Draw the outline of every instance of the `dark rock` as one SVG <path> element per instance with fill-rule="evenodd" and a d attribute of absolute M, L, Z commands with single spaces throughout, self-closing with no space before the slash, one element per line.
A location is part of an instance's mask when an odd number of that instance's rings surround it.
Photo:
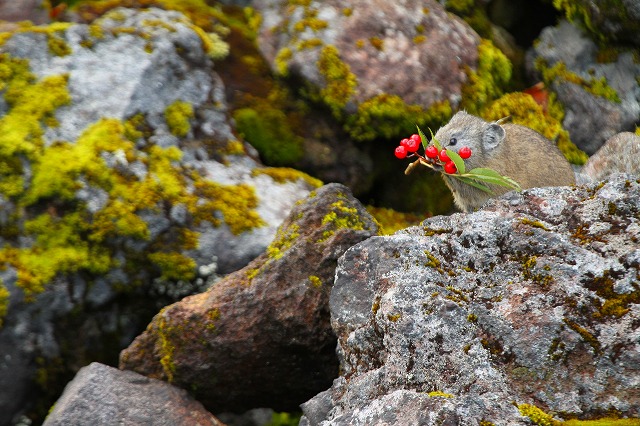
<path fill-rule="evenodd" d="M 599 418 L 613 411 L 624 417 L 640 416 L 640 286 L 638 280 L 640 269 L 640 180 L 632 175 L 617 175 L 593 186 L 532 189 L 503 196 L 476 213 L 436 217 L 390 236 L 371 238 L 351 248 L 340 258 L 330 301 L 332 325 L 338 337 L 341 375 L 329 389 L 303 405 L 303 424 L 337 425 L 360 424 L 478 424 L 483 421 L 498 424 L 531 424 L 524 416 L 538 408 L 559 417 Z"/>
<path fill-rule="evenodd" d="M 130 371 L 123 371 L 98 363 L 93 363 L 79 370 L 74 380 L 70 382 L 44 423 L 45 426 L 92 425 L 107 425 L 112 424 L 174 426 L 180 425 L 189 426 L 196 425 L 225 426 L 198 402 L 192 399 L 185 390 L 180 389 L 161 381 L 148 378 Z"/>
<path fill-rule="evenodd" d="M 278 411 L 291 411 L 311 396 L 328 387 L 338 374 L 335 350 L 336 340 L 329 323 L 328 300 L 333 281 L 337 259 L 350 247 L 376 233 L 377 225 L 359 202 L 353 198 L 347 188 L 337 183 L 322 187 L 293 209 L 266 252 L 243 269 L 226 277 L 204 293 L 188 297 L 163 309 L 153 320 L 145 332 L 121 353 L 120 367 L 165 380 L 184 388 L 193 390 L 195 396 L 212 412 L 234 411 L 239 412 L 258 407 L 268 407 Z"/>

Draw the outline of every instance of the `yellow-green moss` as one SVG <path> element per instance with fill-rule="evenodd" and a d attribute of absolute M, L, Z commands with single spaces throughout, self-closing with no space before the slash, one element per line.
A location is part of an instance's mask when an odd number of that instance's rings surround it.
<path fill-rule="evenodd" d="M 346 228 L 356 230 L 365 230 L 366 224 L 359 215 L 357 208 L 353 207 L 347 207 L 342 199 L 331 204 L 331 211 L 325 215 L 322 221 L 322 225 L 327 225 L 327 230 L 323 232 L 322 236 L 318 242 L 323 242 L 330 238 L 336 231 Z"/>
<path fill-rule="evenodd" d="M 4 319 L 8 311 L 9 303 L 9 299 L 10 293 L 4 285 L 0 279 L 0 329 L 2 328 Z"/>
<path fill-rule="evenodd" d="M 453 398 L 454 396 L 454 395 L 437 390 L 438 391 L 433 391 L 428 393 L 428 396 L 430 397 L 434 397 Z"/>
<path fill-rule="evenodd" d="M 601 97 L 615 103 L 620 103 L 621 99 L 615 89 L 608 85 L 605 77 L 586 79 L 581 77 L 577 74 L 568 70 L 565 63 L 560 61 L 550 67 L 544 59 L 538 58 L 535 63 L 536 69 L 541 72 L 542 78 L 545 83 L 549 85 L 560 82 L 569 82 L 580 86 L 587 92 L 595 96 Z"/>
<path fill-rule="evenodd" d="M 309 280 L 313 286 L 317 288 L 321 288 L 322 286 L 322 281 L 319 277 L 315 276 L 309 276 Z"/>
<path fill-rule="evenodd" d="M 309 39 L 304 39 L 297 43 L 297 50 L 303 50 L 310 49 L 322 46 L 324 43 L 321 39 L 317 38 L 313 38 Z"/>
<path fill-rule="evenodd" d="M 264 168 L 256 168 L 252 170 L 252 176 L 265 175 L 270 176 L 275 181 L 279 183 L 292 182 L 302 179 L 314 188 L 318 188 L 322 186 L 323 182 L 305 173 L 295 169 L 280 167 L 266 167 Z"/>
<path fill-rule="evenodd" d="M 356 114 L 349 116 L 346 121 L 345 128 L 353 139 L 361 141 L 373 140 L 378 138 L 393 139 L 415 130 L 416 124 L 422 128 L 437 128 L 451 117 L 452 113 L 451 107 L 448 101 L 439 102 L 434 104 L 427 110 L 418 105 L 408 105 L 398 95 L 381 94 L 359 104 Z"/>
<path fill-rule="evenodd" d="M 426 36 L 421 34 L 414 36 L 413 40 L 414 44 L 420 44 L 426 41 Z"/>
<path fill-rule="evenodd" d="M 208 32 L 208 33 L 201 28 L 195 25 L 190 25 L 190 28 L 197 33 L 202 41 L 204 50 L 211 59 L 216 60 L 223 60 L 229 53 L 229 44 L 222 40 L 221 36 L 217 33 L 213 32 Z"/>
<path fill-rule="evenodd" d="M 492 38 L 492 24 L 486 12 L 484 2 L 473 0 L 446 0 L 445 5 L 445 9 L 459 16 L 482 37 L 487 38 Z"/>
<path fill-rule="evenodd" d="M 279 75 L 283 76 L 287 76 L 288 74 L 289 61 L 292 59 L 293 53 L 291 49 L 287 47 L 283 47 L 277 53 L 274 61 L 276 70 Z"/>
<path fill-rule="evenodd" d="M 191 129 L 190 119 L 194 118 L 194 113 L 193 106 L 189 103 L 178 100 L 166 107 L 164 115 L 169 129 L 172 134 L 178 137 L 185 137 Z"/>
<path fill-rule="evenodd" d="M 467 67 L 466 71 L 467 77 L 467 81 L 462 88 L 462 98 L 461 107 L 474 114 L 481 110 L 485 105 L 501 96 L 505 91 L 512 75 L 512 65 L 508 58 L 488 40 L 483 38 L 478 46 L 478 64 L 475 70 Z"/>
<path fill-rule="evenodd" d="M 268 247 L 267 246 L 266 252 L 271 259 L 280 259 L 283 255 L 292 245 L 299 236 L 299 225 L 292 223 L 286 228 L 281 226 L 278 230 L 274 239 Z"/>
<path fill-rule="evenodd" d="M 340 116 L 343 108 L 354 94 L 358 84 L 356 76 L 352 73 L 349 66 L 341 60 L 339 53 L 336 47 L 332 45 L 325 45 L 321 51 L 317 63 L 318 70 L 325 81 L 325 85 L 320 91 L 320 97 L 336 116 Z"/>
<path fill-rule="evenodd" d="M 580 150 L 571 142 L 568 131 L 562 128 L 562 120 L 564 113 L 561 107 L 555 100 L 555 95 L 551 94 L 549 98 L 549 106 L 546 112 L 529 94 L 518 92 L 507 94 L 483 108 L 480 114 L 486 120 L 493 121 L 509 117 L 511 123 L 525 126 L 537 131 L 550 140 L 557 141 L 558 147 L 563 153 L 569 162 L 582 166 L 588 159 L 587 154 Z"/>
<path fill-rule="evenodd" d="M 640 426 L 640 418 L 626 418 L 622 419 L 618 418 L 600 418 L 602 419 L 588 420 L 577 420 L 573 419 L 562 422 L 561 424 L 565 426 Z"/>
<path fill-rule="evenodd" d="M 167 325 L 167 321 L 163 315 L 164 309 L 159 312 L 158 329 L 158 334 L 160 341 L 160 363 L 163 369 L 163 371 L 169 383 L 173 382 L 176 369 L 173 358 L 175 348 L 173 342 L 172 343 L 174 328 Z"/>
<path fill-rule="evenodd" d="M 380 51 L 383 51 L 384 49 L 384 40 L 378 37 L 370 37 L 369 40 L 370 44 L 376 49 Z"/>
<path fill-rule="evenodd" d="M 155 252 L 148 255 L 149 260 L 160 268 L 161 272 L 161 278 L 167 280 L 172 280 L 176 281 L 181 280 L 190 280 L 195 277 L 196 263 L 193 259 L 186 256 L 180 253 L 174 252 Z"/>
<path fill-rule="evenodd" d="M 367 211 L 375 218 L 379 225 L 381 235 L 389 235 L 394 233 L 399 230 L 404 229 L 410 226 L 418 225 L 423 218 L 411 213 L 398 212 L 392 209 L 381 207 L 376 207 L 368 205 L 370 206 L 366 206 Z"/>
<path fill-rule="evenodd" d="M 547 414 L 536 406 L 528 404 L 518 404 L 517 407 L 521 415 L 529 418 L 535 425 L 542 426 L 556 426 L 560 424 L 560 422 L 556 420 L 551 416 Z"/>
<path fill-rule="evenodd" d="M 261 157 L 266 164 L 277 166 L 291 165 L 302 158 L 304 153 L 302 147 L 303 139 L 293 133 L 286 115 L 283 111 L 263 105 L 256 105 L 260 109 L 248 108 L 237 109 L 233 114 L 238 132 L 260 153 Z"/>

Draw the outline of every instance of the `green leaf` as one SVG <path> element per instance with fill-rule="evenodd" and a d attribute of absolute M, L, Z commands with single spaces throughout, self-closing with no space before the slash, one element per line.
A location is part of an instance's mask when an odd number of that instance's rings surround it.
<path fill-rule="evenodd" d="M 438 140 L 435 137 L 431 129 L 429 128 L 430 133 L 432 138 L 431 140 L 436 148 L 440 151 L 442 150 L 442 147 Z"/>
<path fill-rule="evenodd" d="M 447 154 L 452 161 L 453 161 L 456 166 L 457 170 L 459 174 L 464 175 L 466 171 L 466 167 L 463 159 L 456 152 L 449 149 L 446 149 Z"/>
<path fill-rule="evenodd" d="M 416 125 L 418 132 L 418 133 L 421 138 L 423 148 L 425 151 L 429 143 L 429 141 L 426 137 L 422 130 Z"/>
<path fill-rule="evenodd" d="M 488 168 L 475 168 L 467 172 L 470 174 L 486 176 L 495 177 L 503 177 L 498 172 L 492 169 Z"/>
<path fill-rule="evenodd" d="M 447 175 L 454 177 L 467 184 L 477 188 L 481 190 L 490 194 L 494 193 L 493 192 L 489 187 L 483 184 L 472 179 L 465 177 L 467 176 L 453 175 Z"/>

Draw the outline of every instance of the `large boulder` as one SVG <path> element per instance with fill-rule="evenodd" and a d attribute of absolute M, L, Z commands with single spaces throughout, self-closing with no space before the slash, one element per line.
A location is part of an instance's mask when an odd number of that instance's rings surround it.
<path fill-rule="evenodd" d="M 155 9 L 139 11 L 118 8 L 90 25 L 58 23 L 40 27 L 24 25 L 3 35 L 0 50 L 0 229 L 0 424 L 5 424 L 31 404 L 45 411 L 69 376 L 92 360 L 117 364 L 117 355 L 161 307 L 207 287 L 221 275 L 239 269 L 265 250 L 294 203 L 318 185 L 306 175 L 289 170 L 264 168 L 247 153 L 251 150 L 235 137 L 226 113 L 223 85 L 211 68 L 227 47 L 217 36 L 202 31 L 180 13 Z M 38 402 L 37 389 L 45 393 L 45 400 Z"/>
<path fill-rule="evenodd" d="M 621 132 L 608 139 L 602 147 L 593 155 L 589 159 L 580 172 L 594 181 L 600 181 L 605 179 L 615 173 L 625 173 L 629 174 L 640 175 L 640 135 L 629 132 Z"/>
<path fill-rule="evenodd" d="M 161 426 L 194 426 L 225 426 L 221 422 L 203 408 L 201 404 L 191 398 L 185 390 L 179 389 L 164 382 L 148 378 L 130 371 L 123 371 L 95 362 L 79 370 L 73 381 L 69 383 L 44 422 L 45 426 L 60 426 L 90 424 L 95 425 L 120 424 L 133 425 L 151 424 Z"/>
<path fill-rule="evenodd" d="M 638 283 L 640 264 L 639 237 L 640 181 L 636 175 L 617 175 L 610 180 L 589 186 L 532 189 L 498 198 L 477 213 L 435 217 L 391 236 L 371 238 L 350 249 L 340 258 L 330 302 L 332 325 L 338 336 L 341 374 L 331 388 L 303 404 L 304 424 L 322 425 L 377 424 L 531 424 L 553 424 L 553 418 L 597 418 L 613 412 L 622 417 L 640 417 L 640 287 Z"/>
<path fill-rule="evenodd" d="M 295 411 L 299 404 L 329 386 L 338 373 L 338 361 L 335 353 L 336 341 L 329 322 L 328 302 L 338 258 L 351 246 L 377 233 L 377 224 L 345 186 L 330 184 L 321 188 L 293 209 L 266 252 L 243 269 L 226 277 L 206 292 L 186 298 L 165 308 L 155 316 L 145 332 L 136 338 L 132 345 L 121 353 L 120 368 L 132 370 L 150 377 L 166 380 L 180 387 L 192 390 L 196 398 L 214 413 L 230 411 L 241 412 L 253 408 L 266 407 L 281 411 Z"/>
<path fill-rule="evenodd" d="M 549 85 L 550 89 L 557 94 L 558 101 L 563 105 L 565 112 L 562 126 L 568 130 L 572 141 L 589 155 L 593 154 L 609 138 L 620 132 L 633 130 L 640 116 L 640 89 L 636 77 L 640 72 L 640 65 L 634 57 L 634 51 L 621 48 L 606 50 L 600 47 L 581 30 L 567 21 L 562 21 L 558 26 L 545 28 L 542 32 L 538 41 L 528 53 L 528 67 L 536 70 Z"/>

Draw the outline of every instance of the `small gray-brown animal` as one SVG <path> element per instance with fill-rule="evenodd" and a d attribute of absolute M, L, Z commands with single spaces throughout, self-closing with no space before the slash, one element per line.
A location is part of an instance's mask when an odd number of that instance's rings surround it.
<path fill-rule="evenodd" d="M 464 162 L 468 170 L 477 167 L 491 168 L 503 175 L 513 179 L 523 188 L 554 186 L 565 186 L 575 184 L 575 175 L 571 166 L 554 143 L 532 129 L 516 124 L 499 124 L 499 122 L 489 122 L 462 111 L 455 114 L 449 122 L 437 131 L 435 137 L 444 147 L 456 151 L 465 145 L 472 150 L 472 156 Z M 452 192 L 456 206 L 466 213 L 482 206 L 489 198 L 501 195 L 510 190 L 504 186 L 490 185 L 492 195 L 447 175 L 443 174 L 445 182 Z"/>

